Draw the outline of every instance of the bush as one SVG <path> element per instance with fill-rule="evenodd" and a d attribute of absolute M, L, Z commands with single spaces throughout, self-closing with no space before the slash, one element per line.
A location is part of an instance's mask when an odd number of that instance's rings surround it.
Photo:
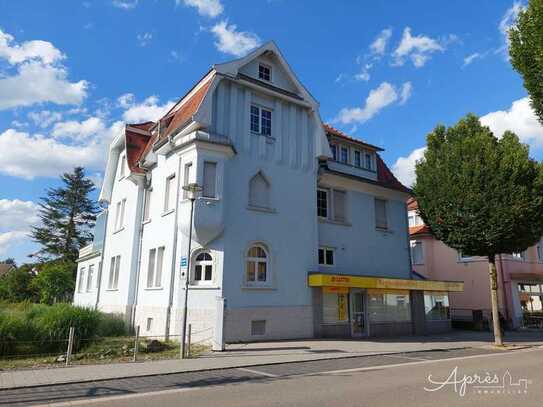
<path fill-rule="evenodd" d="M 40 302 L 50 304 L 65 301 L 70 301 L 73 295 L 75 283 L 73 276 L 73 263 L 60 262 L 52 262 L 45 264 L 38 274 L 33 280 L 31 286 L 38 294 Z"/>
<path fill-rule="evenodd" d="M 98 336 L 102 337 L 123 336 L 128 335 L 128 327 L 122 315 L 116 314 L 109 314 L 101 313 L 100 315 L 97 333 Z"/>

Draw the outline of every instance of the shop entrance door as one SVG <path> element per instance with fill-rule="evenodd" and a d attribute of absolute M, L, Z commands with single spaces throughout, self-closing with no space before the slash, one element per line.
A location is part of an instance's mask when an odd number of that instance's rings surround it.
<path fill-rule="evenodd" d="M 350 296 L 350 317 L 351 333 L 352 337 L 363 337 L 367 335 L 367 328 L 365 306 L 365 291 L 361 289 L 351 289 Z"/>

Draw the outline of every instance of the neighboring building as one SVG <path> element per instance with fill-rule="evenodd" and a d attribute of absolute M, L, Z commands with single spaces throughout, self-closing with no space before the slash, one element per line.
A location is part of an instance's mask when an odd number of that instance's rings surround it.
<path fill-rule="evenodd" d="M 464 282 L 464 291 L 450 294 L 450 304 L 453 320 L 464 321 L 476 321 L 481 318 L 489 321 L 491 317 L 490 288 L 487 259 L 483 257 L 471 257 L 463 255 L 432 236 L 428 227 L 423 222 L 417 212 L 418 206 L 416 201 L 410 197 L 408 201 L 408 214 L 411 245 L 411 255 L 414 271 L 426 278 L 459 280 Z M 543 294 L 543 241 L 521 253 L 497 255 L 496 261 L 498 284 L 499 312 L 511 328 L 517 328 L 523 325 L 523 316 L 538 313 L 541 317 Z"/>
<path fill-rule="evenodd" d="M 80 251 L 75 303 L 123 314 L 146 335 L 171 335 L 180 333 L 187 263 L 190 203 L 181 187 L 196 181 L 204 190 L 195 203 L 188 306 L 188 319 L 200 340 L 211 337 L 214 347 L 220 350 L 225 342 L 329 336 L 356 336 L 425 333 L 424 300 L 430 301 L 434 294 L 423 290 L 438 290 L 446 296 L 448 290 L 462 290 L 462 284 L 414 280 L 411 276 L 406 206 L 409 190 L 399 183 L 378 155 L 380 148 L 346 136 L 321 122 L 318 103 L 300 83 L 273 42 L 268 43 L 243 58 L 215 66 L 157 123 L 130 124 L 111 144 L 100 202 L 107 207 L 95 234 L 96 242 Z M 449 328 L 447 319 L 439 329 Z"/>
<path fill-rule="evenodd" d="M 0 278 L 16 268 L 13 264 L 9 263 L 0 263 Z"/>

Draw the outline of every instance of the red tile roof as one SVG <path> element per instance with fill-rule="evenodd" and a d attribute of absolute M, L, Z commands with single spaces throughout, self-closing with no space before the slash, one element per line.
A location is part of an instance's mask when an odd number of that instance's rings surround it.
<path fill-rule="evenodd" d="M 408 197 L 407 204 L 408 210 L 414 210 L 418 209 L 418 204 L 415 198 L 411 197 L 409 199 Z"/>
<path fill-rule="evenodd" d="M 399 181 L 397 179 L 386 165 L 380 156 L 376 153 L 377 163 L 377 179 L 380 184 L 386 187 L 404 192 L 410 193 L 412 191 L 406 187 Z"/>
<path fill-rule="evenodd" d="M 151 122 L 147 122 L 145 123 L 127 125 L 125 129 L 126 152 L 127 162 L 130 172 L 137 173 L 144 173 L 144 170 L 138 166 L 138 162 L 146 148 L 150 144 L 151 134 L 147 131 L 155 123 Z M 140 132 L 131 131 L 130 126 L 144 131 L 148 134 L 143 134 Z"/>
<path fill-rule="evenodd" d="M 430 228 L 426 225 L 418 225 L 420 226 L 409 227 L 409 232 L 410 236 L 426 234 L 430 233 Z"/>
<path fill-rule="evenodd" d="M 347 141 L 358 144 L 367 148 L 374 149 L 372 150 L 379 151 L 383 151 L 383 149 L 379 147 L 369 144 L 363 141 L 349 136 L 337 129 L 328 124 L 323 124 L 324 130 L 328 133 L 339 138 L 341 138 Z"/>

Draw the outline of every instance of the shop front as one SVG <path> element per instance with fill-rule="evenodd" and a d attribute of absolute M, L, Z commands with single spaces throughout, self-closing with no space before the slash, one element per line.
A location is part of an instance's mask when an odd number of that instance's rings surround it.
<path fill-rule="evenodd" d="M 450 329 L 450 322 L 448 292 L 463 291 L 463 282 L 397 279 L 374 277 L 316 273 L 309 275 L 308 284 L 313 290 L 314 330 L 317 337 L 345 337 L 355 338 L 408 335 L 415 334 L 419 335 L 444 332 Z"/>

